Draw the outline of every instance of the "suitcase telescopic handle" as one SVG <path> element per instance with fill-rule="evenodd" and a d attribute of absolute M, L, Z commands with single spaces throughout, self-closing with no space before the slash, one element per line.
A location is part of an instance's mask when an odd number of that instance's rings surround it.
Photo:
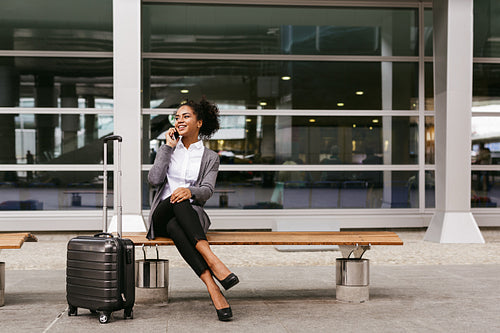
<path fill-rule="evenodd" d="M 120 142 L 122 142 L 122 137 L 118 135 L 111 135 L 107 136 L 103 139 L 105 144 L 106 143 L 109 141 L 113 141 L 118 140 Z"/>
<path fill-rule="evenodd" d="M 108 196 L 107 189 L 107 146 L 109 141 L 118 141 L 117 152 L 117 166 L 115 167 L 117 183 L 117 194 L 116 198 L 117 206 L 115 209 L 117 212 L 117 230 L 118 238 L 122 238 L 122 209 L 121 186 L 121 178 L 122 174 L 121 165 L 121 150 L 122 136 L 118 135 L 109 135 L 103 138 L 104 143 L 103 174 L 104 181 L 103 184 L 103 232 L 107 231 L 107 201 Z"/>

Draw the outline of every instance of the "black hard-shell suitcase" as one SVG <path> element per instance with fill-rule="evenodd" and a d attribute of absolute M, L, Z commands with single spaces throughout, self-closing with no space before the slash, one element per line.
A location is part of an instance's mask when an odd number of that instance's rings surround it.
<path fill-rule="evenodd" d="M 135 256 L 134 245 L 131 240 L 121 238 L 121 196 L 119 196 L 118 219 L 117 218 L 118 238 L 104 232 L 91 236 L 80 236 L 69 240 L 67 248 L 67 274 L 66 281 L 67 301 L 69 306 L 68 315 L 77 315 L 78 307 L 88 309 L 94 313 L 100 312 L 99 322 L 108 323 L 112 312 L 124 309 L 124 318 L 132 318 L 135 299 Z M 104 143 L 106 147 L 108 141 L 118 140 L 118 148 L 122 139 L 118 136 L 105 137 Z M 120 162 L 118 162 L 118 177 L 117 192 L 121 190 L 120 181 L 121 175 Z M 106 170 L 107 165 L 106 161 L 107 150 L 105 147 L 105 156 L 104 166 L 105 174 L 104 183 L 106 184 L 107 175 Z M 103 208 L 104 212 L 103 229 L 106 230 L 107 210 Z M 105 185 L 104 192 L 104 207 L 106 206 L 107 189 Z M 120 148 L 118 152 L 118 160 L 120 160 Z"/>

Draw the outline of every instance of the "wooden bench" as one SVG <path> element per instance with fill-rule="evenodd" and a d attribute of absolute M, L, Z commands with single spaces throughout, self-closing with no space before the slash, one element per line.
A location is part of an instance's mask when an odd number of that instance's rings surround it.
<path fill-rule="evenodd" d="M 373 246 L 378 245 L 403 245 L 403 242 L 396 233 L 388 231 L 350 231 L 328 232 L 259 232 L 220 231 L 207 233 L 207 240 L 212 245 L 338 245 L 343 258 L 337 258 L 337 299 L 350 302 L 362 302 L 368 299 L 369 274 L 368 259 L 362 259 L 363 254 Z M 153 240 L 148 240 L 145 233 L 124 233 L 122 237 L 130 239 L 137 246 L 154 246 L 175 245 L 170 238 L 158 237 Z"/>
<path fill-rule="evenodd" d="M 0 233 L 0 249 L 17 249 L 21 248 L 24 242 L 36 242 L 37 238 L 33 234 L 29 233 Z M 4 305 L 5 268 L 5 263 L 0 261 L 0 306 Z"/>
<path fill-rule="evenodd" d="M 17 249 L 21 248 L 24 242 L 36 242 L 39 240 L 33 234 L 29 233 L 0 233 L 0 249 Z"/>

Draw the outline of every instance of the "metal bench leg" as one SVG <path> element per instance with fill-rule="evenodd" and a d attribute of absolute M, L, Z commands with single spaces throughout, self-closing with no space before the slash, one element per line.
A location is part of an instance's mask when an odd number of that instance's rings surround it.
<path fill-rule="evenodd" d="M 370 249 L 370 245 L 363 246 L 353 245 L 341 245 L 340 248 L 344 258 L 336 258 L 336 297 L 338 301 L 346 302 L 359 303 L 364 302 L 369 300 L 369 259 L 362 259 L 363 254 Z"/>
<path fill-rule="evenodd" d="M 142 248 L 144 259 L 137 259 L 135 263 L 136 280 L 135 283 L 135 304 L 151 304 L 168 303 L 169 270 L 169 260 L 159 258 L 159 253 L 158 244 L 156 247 L 156 259 L 147 259 L 144 244 Z"/>
<path fill-rule="evenodd" d="M 5 262 L 0 262 L 0 307 L 4 306 L 5 302 Z"/>

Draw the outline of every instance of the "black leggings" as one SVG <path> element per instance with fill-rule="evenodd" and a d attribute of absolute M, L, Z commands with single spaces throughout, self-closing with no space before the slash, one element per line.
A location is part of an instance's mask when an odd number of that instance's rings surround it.
<path fill-rule="evenodd" d="M 208 265 L 196 248 L 196 243 L 200 240 L 206 240 L 206 236 L 199 219 L 197 212 L 193 209 L 189 200 L 185 200 L 179 203 L 171 204 L 169 197 L 159 203 L 152 216 L 152 220 L 155 236 L 163 236 L 170 237 L 173 241 L 179 252 L 184 259 L 194 271 L 199 276 L 208 269 Z"/>

